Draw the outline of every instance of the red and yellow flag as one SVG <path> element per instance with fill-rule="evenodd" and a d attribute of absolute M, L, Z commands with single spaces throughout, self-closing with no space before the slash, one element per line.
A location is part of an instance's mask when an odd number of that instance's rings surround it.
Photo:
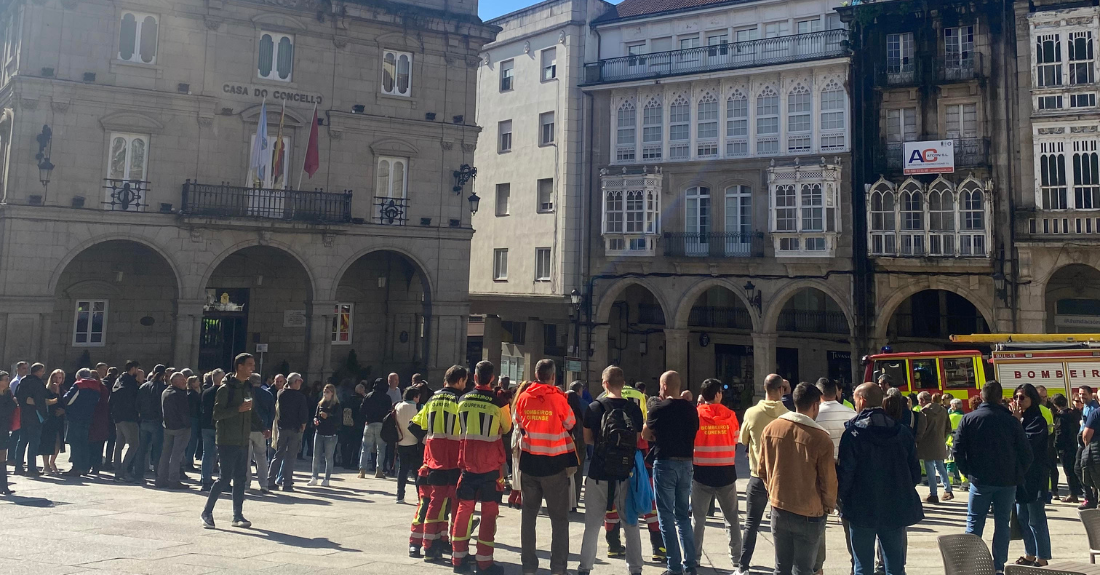
<path fill-rule="evenodd" d="M 272 157 L 272 188 L 279 189 L 285 186 L 285 166 L 284 162 L 285 148 L 283 137 L 283 131 L 285 115 L 285 99 L 283 103 L 277 135 L 273 148 Z"/>

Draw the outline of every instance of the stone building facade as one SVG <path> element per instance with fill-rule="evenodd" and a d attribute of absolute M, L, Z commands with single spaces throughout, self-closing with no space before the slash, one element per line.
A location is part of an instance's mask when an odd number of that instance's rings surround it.
<path fill-rule="evenodd" d="M 5 366 L 23 358 L 69 369 L 87 361 L 161 363 L 204 369 L 227 366 L 235 352 L 264 350 L 265 371 L 288 367 L 318 381 L 338 372 L 349 376 L 420 371 L 436 376 L 465 355 L 471 229 L 469 187 L 455 194 L 453 172 L 472 161 L 480 129 L 474 123 L 478 53 L 498 29 L 480 22 L 473 0 L 398 2 L 370 6 L 351 2 L 212 0 L 79 2 L 8 2 L 3 13 L 4 45 L 0 93 L 3 171 L 0 211 L 0 340 Z M 258 188 L 249 157 L 259 121 L 267 124 L 270 154 L 282 135 L 284 176 L 268 173 Z M 318 118 L 318 170 L 300 181 L 315 110 Z M 359 367 L 353 375 L 345 367 L 353 350 Z"/>
<path fill-rule="evenodd" d="M 586 274 L 587 362 L 590 380 L 609 362 L 623 366 L 628 378 L 654 386 L 663 369 L 678 370 L 694 390 L 704 378 L 717 377 L 732 385 L 731 404 L 745 406 L 764 376 L 776 370 L 793 382 L 825 376 L 851 383 L 857 349 L 852 301 L 852 217 L 850 179 L 851 122 L 847 85 L 849 56 L 843 42 L 847 35 L 835 9 L 841 2 L 801 1 L 782 3 L 694 3 L 690 9 L 669 3 L 625 0 L 593 23 L 601 39 L 599 55 L 587 63 L 584 87 L 592 148 Z"/>

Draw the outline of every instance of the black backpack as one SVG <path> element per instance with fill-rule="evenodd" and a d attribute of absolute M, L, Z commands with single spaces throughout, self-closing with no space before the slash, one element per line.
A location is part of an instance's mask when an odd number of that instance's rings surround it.
<path fill-rule="evenodd" d="M 395 409 L 392 409 L 384 418 L 382 422 L 382 427 L 380 435 L 382 440 L 387 443 L 397 443 L 400 439 L 400 434 L 397 426 Z"/>
<path fill-rule="evenodd" d="M 602 464 L 603 475 L 610 480 L 627 480 L 634 468 L 638 430 L 624 407 L 614 407 L 607 399 L 596 400 L 605 408 L 601 418 L 600 433 L 594 448 L 594 458 Z"/>

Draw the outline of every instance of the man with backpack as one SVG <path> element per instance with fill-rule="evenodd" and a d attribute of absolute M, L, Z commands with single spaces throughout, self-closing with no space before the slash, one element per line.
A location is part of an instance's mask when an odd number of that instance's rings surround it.
<path fill-rule="evenodd" d="M 493 555 L 496 524 L 504 482 L 503 467 L 507 457 L 500 437 L 511 430 L 512 423 L 508 403 L 499 400 L 493 391 L 494 365 L 488 361 L 481 361 L 475 367 L 474 374 L 475 388 L 463 396 L 458 408 L 460 427 L 459 466 L 461 470 L 456 491 L 457 506 L 452 531 L 452 565 L 455 573 L 469 573 L 472 565 L 469 548 L 473 525 L 471 519 L 477 502 L 481 502 L 481 520 L 476 549 L 477 570 L 479 575 L 503 575 L 503 568 L 494 562 Z"/>
<path fill-rule="evenodd" d="M 628 511 L 626 503 L 630 477 L 635 465 L 635 454 L 644 422 L 640 407 L 622 395 L 625 379 L 622 369 L 616 366 L 609 366 L 602 373 L 602 383 L 607 395 L 589 404 L 584 421 L 584 435 L 586 444 L 595 446 L 589 468 L 589 474 L 585 484 L 585 524 L 578 575 L 588 575 L 594 566 L 598 538 L 605 512 L 612 509 L 620 510 L 620 516 L 625 525 L 626 558 L 629 574 L 642 573 L 643 561 L 637 516 Z"/>

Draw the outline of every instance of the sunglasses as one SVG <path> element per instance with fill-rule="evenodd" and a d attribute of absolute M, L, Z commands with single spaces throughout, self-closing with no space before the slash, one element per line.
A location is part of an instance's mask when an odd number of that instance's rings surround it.
<path fill-rule="evenodd" d="M 1023 394 L 1018 394 L 1014 396 L 1014 399 L 1019 400 L 1021 400 L 1027 398 L 1027 396 Z"/>

